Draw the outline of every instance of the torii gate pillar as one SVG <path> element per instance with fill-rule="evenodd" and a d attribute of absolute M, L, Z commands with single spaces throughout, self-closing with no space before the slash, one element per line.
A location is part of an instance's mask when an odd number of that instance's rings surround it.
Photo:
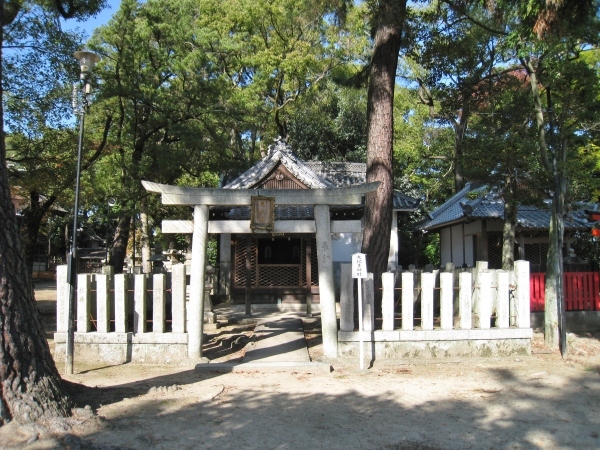
<path fill-rule="evenodd" d="M 192 262 L 191 266 L 192 274 L 190 281 L 188 335 L 188 357 L 194 359 L 198 359 L 202 357 L 202 340 L 204 320 L 205 284 L 204 270 L 206 263 L 206 251 L 208 228 L 209 211 L 207 205 L 194 205 L 194 222 L 192 248 Z"/>
<path fill-rule="evenodd" d="M 321 315 L 321 319 L 324 355 L 328 357 L 337 357 L 337 324 L 335 300 L 331 239 L 330 218 L 330 209 L 328 205 L 314 205 L 314 212 L 316 231 L 316 239 L 318 263 L 318 269 Z"/>

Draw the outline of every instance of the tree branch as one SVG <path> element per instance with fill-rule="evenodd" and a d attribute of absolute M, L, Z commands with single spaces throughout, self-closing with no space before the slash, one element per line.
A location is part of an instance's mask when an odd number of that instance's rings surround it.
<path fill-rule="evenodd" d="M 73 1 L 74 0 L 68 0 L 67 5 L 68 3 L 68 7 L 67 11 L 63 6 L 61 0 L 55 0 L 54 2 L 57 9 L 60 15 L 65 19 L 73 18 L 79 9 L 79 8 L 75 7 Z"/>
<path fill-rule="evenodd" d="M 465 9 L 461 7 L 456 4 L 451 0 L 441 0 L 441 2 L 446 4 L 454 11 L 459 14 L 463 16 L 474 24 L 487 31 L 491 33 L 504 36 L 508 36 L 508 33 L 504 31 L 492 28 L 479 21 L 468 14 Z"/>
<path fill-rule="evenodd" d="M 110 114 L 106 119 L 104 127 L 103 135 L 102 140 L 95 152 L 91 157 L 87 160 L 82 169 L 85 170 L 89 168 L 101 155 L 106 145 L 109 131 L 112 123 L 113 118 Z"/>

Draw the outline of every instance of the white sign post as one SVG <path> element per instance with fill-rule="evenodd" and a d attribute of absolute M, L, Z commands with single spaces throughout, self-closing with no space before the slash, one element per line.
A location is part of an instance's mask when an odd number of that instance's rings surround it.
<path fill-rule="evenodd" d="M 363 321 L 362 288 L 362 278 L 367 278 L 366 254 L 358 253 L 352 254 L 352 278 L 358 278 L 358 298 L 359 334 L 359 347 L 360 369 L 364 370 L 364 353 L 363 330 Z"/>

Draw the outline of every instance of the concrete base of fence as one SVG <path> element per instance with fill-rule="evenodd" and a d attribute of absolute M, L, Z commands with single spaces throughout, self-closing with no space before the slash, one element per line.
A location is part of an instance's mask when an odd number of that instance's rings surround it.
<path fill-rule="evenodd" d="M 600 311 L 565 311 L 567 333 L 568 332 L 585 332 L 600 331 Z M 531 312 L 531 325 L 533 328 L 544 329 L 544 312 Z"/>
<path fill-rule="evenodd" d="M 188 338 L 187 333 L 152 333 L 134 334 L 130 332 L 126 333 L 92 333 L 75 333 L 75 361 L 88 363 L 99 362 L 110 364 L 121 364 L 129 362 L 155 364 L 194 364 L 199 361 L 189 359 L 187 355 L 187 347 Z M 65 361 L 66 333 L 55 333 L 54 337 L 56 345 L 54 357 L 56 361 Z"/>
<path fill-rule="evenodd" d="M 455 357 L 481 357 L 527 355 L 531 355 L 531 347 L 532 329 L 490 329 L 486 330 L 456 330 L 442 331 L 438 330 L 428 331 L 417 330 L 409 331 L 375 331 L 371 340 L 371 333 L 364 332 L 363 337 L 365 341 L 366 357 L 370 359 L 410 359 L 418 358 L 427 359 Z M 359 345 L 359 332 L 338 332 L 338 356 L 351 358 L 358 357 Z"/>

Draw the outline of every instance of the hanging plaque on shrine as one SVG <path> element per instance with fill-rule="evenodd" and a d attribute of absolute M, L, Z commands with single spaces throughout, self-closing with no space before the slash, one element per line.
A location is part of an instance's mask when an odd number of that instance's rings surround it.
<path fill-rule="evenodd" d="M 275 197 L 257 196 L 251 196 L 251 214 L 250 227 L 252 231 L 272 231 L 274 228 L 275 204 Z"/>

